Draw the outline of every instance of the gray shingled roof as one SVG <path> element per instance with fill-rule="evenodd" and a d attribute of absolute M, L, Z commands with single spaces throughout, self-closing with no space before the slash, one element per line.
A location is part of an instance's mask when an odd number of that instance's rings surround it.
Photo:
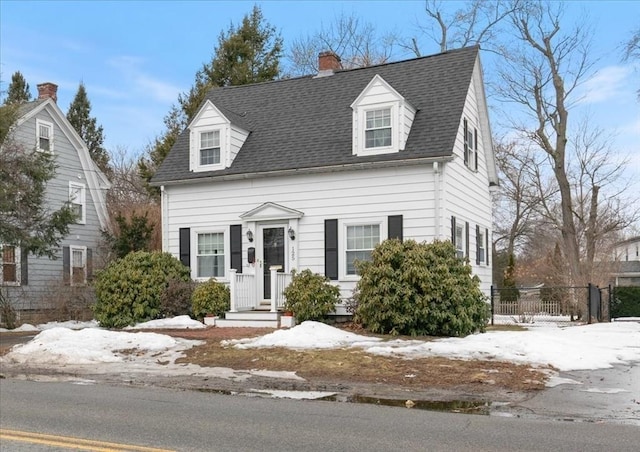
<path fill-rule="evenodd" d="M 358 69 L 339 71 L 330 76 L 315 78 L 311 76 L 256 84 L 212 89 L 206 97 L 232 121 L 251 132 L 230 168 L 222 170 L 196 173 L 189 170 L 189 131 L 182 133 L 153 179 L 154 186 L 175 181 L 194 180 L 211 177 L 326 167 L 375 162 L 451 156 L 479 47 L 469 47 L 432 56 Z M 397 153 L 363 157 L 352 155 L 352 110 L 350 106 L 377 73 L 418 110 L 404 151 Z"/>

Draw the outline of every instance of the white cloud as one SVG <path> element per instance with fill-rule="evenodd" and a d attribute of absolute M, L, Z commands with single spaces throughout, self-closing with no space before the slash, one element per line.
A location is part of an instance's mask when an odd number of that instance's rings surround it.
<path fill-rule="evenodd" d="M 625 99 L 632 95 L 632 91 L 631 86 L 635 86 L 629 81 L 634 69 L 630 66 L 607 66 L 598 71 L 594 76 L 585 81 L 581 91 L 582 97 L 581 103 L 598 103 L 623 98 Z"/>
<path fill-rule="evenodd" d="M 182 90 L 178 87 L 172 84 L 156 78 L 145 72 L 142 68 L 145 62 L 144 59 L 136 57 L 123 55 L 109 60 L 107 64 L 115 68 L 123 75 L 124 79 L 132 83 L 131 89 L 137 93 L 141 93 L 158 102 L 165 103 L 170 103 L 175 101 Z"/>

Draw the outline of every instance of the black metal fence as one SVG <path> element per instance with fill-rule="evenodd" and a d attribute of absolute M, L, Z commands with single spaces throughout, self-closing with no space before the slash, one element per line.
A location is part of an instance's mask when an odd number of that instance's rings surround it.
<path fill-rule="evenodd" d="M 491 286 L 491 324 L 517 324 L 521 323 L 556 324 L 572 324 L 579 320 L 579 323 L 596 321 L 601 322 L 610 320 L 610 309 L 612 293 L 612 287 L 602 288 L 589 284 L 588 286 L 574 287 L 576 286 L 552 287 L 538 286 L 534 287 L 498 288 Z"/>

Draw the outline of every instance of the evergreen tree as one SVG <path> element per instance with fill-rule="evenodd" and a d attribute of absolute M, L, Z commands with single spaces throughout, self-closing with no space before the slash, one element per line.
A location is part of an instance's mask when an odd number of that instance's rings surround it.
<path fill-rule="evenodd" d="M 88 98 L 84 84 L 81 82 L 74 98 L 69 107 L 67 114 L 67 118 L 76 131 L 87 145 L 91 157 L 98 166 L 106 175 L 110 175 L 109 156 L 106 150 L 103 146 L 104 138 L 102 126 L 98 126 L 96 118 L 90 116 L 91 112 L 91 104 Z"/>
<path fill-rule="evenodd" d="M 210 62 L 203 65 L 196 75 L 194 84 L 187 93 L 179 95 L 178 106 L 174 105 L 164 119 L 166 130 L 150 144 L 147 150 L 148 156 L 139 160 L 138 166 L 141 176 L 148 182 L 168 154 L 180 133 L 193 118 L 202 104 L 209 89 L 213 87 L 248 84 L 273 80 L 279 75 L 283 44 L 283 40 L 274 27 L 265 21 L 260 7 L 256 5 L 250 14 L 245 15 L 239 28 L 231 25 L 227 32 L 222 32 L 219 37 L 217 46 Z M 159 190 L 149 187 L 150 192 L 157 195 Z"/>
<path fill-rule="evenodd" d="M 3 133 L 0 143 L 0 243 L 9 244 L 20 247 L 24 250 L 37 255 L 55 256 L 55 251 L 59 246 L 60 240 L 69 233 L 69 225 L 75 221 L 76 216 L 67 204 L 54 211 L 45 201 L 46 185 L 55 174 L 56 168 L 53 154 L 26 148 L 16 141 L 10 133 Z M 11 124 L 16 120 L 15 108 L 3 105 L 0 109 L 0 116 L 2 124 Z"/>
<path fill-rule="evenodd" d="M 10 83 L 7 90 L 7 96 L 4 102 L 5 105 L 10 105 L 23 103 L 31 101 L 31 97 L 29 85 L 23 76 L 20 71 L 16 71 L 12 76 Z"/>

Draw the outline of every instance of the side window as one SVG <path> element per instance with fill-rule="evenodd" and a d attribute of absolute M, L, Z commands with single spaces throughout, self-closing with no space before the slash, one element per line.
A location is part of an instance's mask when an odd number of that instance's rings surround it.
<path fill-rule="evenodd" d="M 356 275 L 355 260 L 371 260 L 371 253 L 376 245 L 380 243 L 381 239 L 380 234 L 380 224 L 367 224 L 365 225 L 359 225 L 347 226 L 346 231 L 346 244 L 345 249 L 346 267 L 346 275 Z"/>
<path fill-rule="evenodd" d="M 479 264 L 485 262 L 485 256 L 486 252 L 485 245 L 485 235 L 478 225 L 476 239 L 477 243 L 477 263 Z"/>
<path fill-rule="evenodd" d="M 197 269 L 196 278 L 225 277 L 225 250 L 224 233 L 220 232 L 214 232 L 210 233 L 197 233 Z"/>
<path fill-rule="evenodd" d="M 36 137 L 37 149 L 41 151 L 48 152 L 53 152 L 53 125 L 52 123 L 37 119 L 36 122 Z"/>
<path fill-rule="evenodd" d="M 86 190 L 85 185 L 73 182 L 69 182 L 69 200 L 72 210 L 76 214 L 77 218 L 77 223 L 82 224 L 86 224 Z"/>
<path fill-rule="evenodd" d="M 455 229 L 455 243 L 457 255 L 461 259 L 465 257 L 465 245 L 464 240 L 465 242 L 464 226 L 461 224 L 456 224 Z"/>
<path fill-rule="evenodd" d="M 467 167 L 474 170 L 477 170 L 477 140 L 478 136 L 477 129 L 470 127 L 466 118 L 463 121 L 464 154 L 464 162 Z"/>
<path fill-rule="evenodd" d="M 20 250 L 14 246 L 6 245 L 0 245 L 0 262 L 2 269 L 0 276 L 0 284 L 7 285 L 20 285 Z"/>

